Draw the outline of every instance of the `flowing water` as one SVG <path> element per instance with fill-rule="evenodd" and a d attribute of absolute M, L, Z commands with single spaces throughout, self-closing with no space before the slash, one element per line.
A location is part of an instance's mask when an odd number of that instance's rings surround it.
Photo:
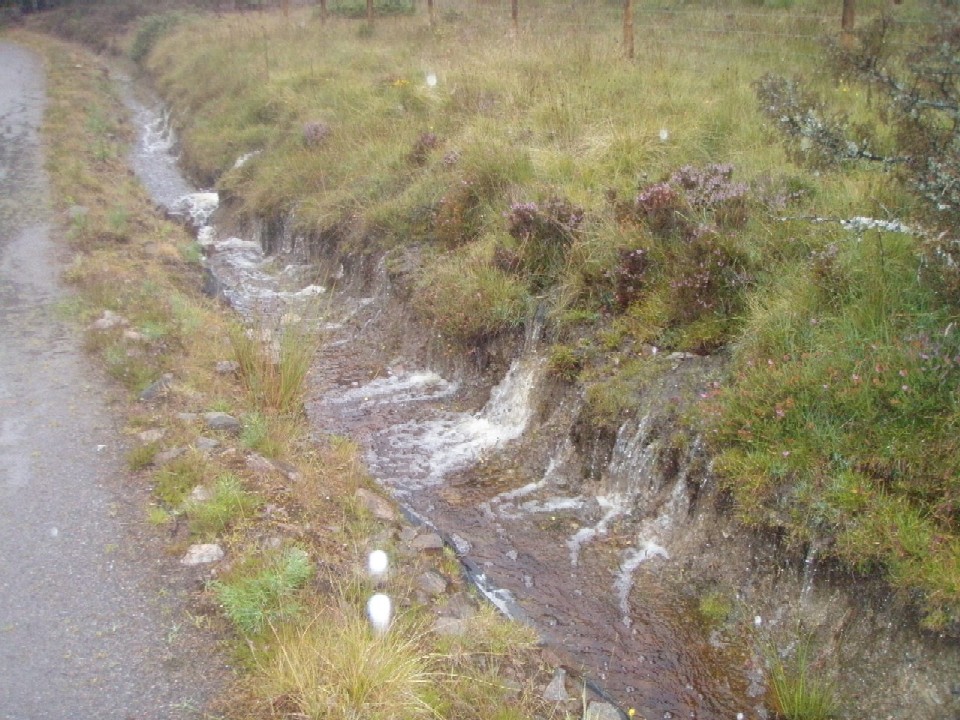
<path fill-rule="evenodd" d="M 362 443 L 371 472 L 411 514 L 440 531 L 454 546 L 478 586 L 503 610 L 532 624 L 568 665 L 581 670 L 623 708 L 633 707 L 641 717 L 714 720 L 758 717 L 762 702 L 716 641 L 711 643 L 697 622 L 690 600 L 657 582 L 658 570 L 670 562 L 671 544 L 687 518 L 702 454 L 696 442 L 680 453 L 665 440 L 678 397 L 701 386 L 712 371 L 708 360 L 680 361 L 650 392 L 634 418 L 620 428 L 609 460 L 590 468 L 571 439 L 571 408 L 558 408 L 546 420 L 534 411 L 546 371 L 535 336 L 487 395 L 466 381 L 444 376 L 421 357 L 379 357 L 384 298 L 336 295 L 326 308 L 341 317 L 326 326 L 328 338 L 314 365 L 314 392 L 308 407 L 313 425 L 324 432 L 348 435 Z M 142 102 L 129 87 L 125 98 L 142 127 L 141 141 L 130 162 L 160 206 L 192 223 L 205 250 L 205 262 L 225 298 L 244 315 L 295 314 L 324 288 L 305 281 L 310 271 L 299 264 L 281 266 L 253 239 L 222 237 L 210 222 L 218 204 L 215 193 L 193 191 L 178 173 L 169 122 L 157 105 Z"/>

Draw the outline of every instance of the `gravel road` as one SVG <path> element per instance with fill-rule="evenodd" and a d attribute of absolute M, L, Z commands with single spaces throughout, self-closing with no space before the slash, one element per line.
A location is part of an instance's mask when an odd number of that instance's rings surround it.
<path fill-rule="evenodd" d="M 144 490 L 124 486 L 122 435 L 110 407 L 110 386 L 88 363 L 81 350 L 81 338 L 57 311 L 65 296 L 58 282 L 64 252 L 55 239 L 38 130 L 44 108 L 44 80 L 39 58 L 19 46 L 0 40 L 0 720 L 143 720 L 202 717 L 200 709 L 223 677 L 224 669 L 203 643 L 185 610 L 185 598 L 198 580 L 164 552 L 164 541 L 144 528 Z"/>

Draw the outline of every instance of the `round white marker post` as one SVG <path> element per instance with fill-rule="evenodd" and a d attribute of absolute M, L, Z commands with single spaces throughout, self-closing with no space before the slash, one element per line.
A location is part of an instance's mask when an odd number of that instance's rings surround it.
<path fill-rule="evenodd" d="M 373 550 L 368 557 L 368 571 L 371 577 L 377 585 L 381 584 L 386 577 L 389 569 L 389 559 L 387 553 L 381 550 Z"/>
<path fill-rule="evenodd" d="M 374 630 L 377 634 L 384 634 L 390 625 L 392 611 L 390 598 L 386 595 L 381 593 L 377 593 L 368 600 L 367 607 L 367 613 Z"/>

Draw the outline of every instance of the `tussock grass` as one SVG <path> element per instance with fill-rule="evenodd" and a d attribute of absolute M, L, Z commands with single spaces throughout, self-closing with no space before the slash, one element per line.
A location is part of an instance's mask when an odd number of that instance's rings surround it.
<path fill-rule="evenodd" d="M 260 503 L 260 499 L 245 489 L 239 478 L 231 474 L 226 474 L 216 479 L 209 499 L 201 501 L 189 501 L 185 507 L 191 534 L 198 537 L 211 540 L 223 534 L 235 521 L 249 517 L 255 512 Z"/>
<path fill-rule="evenodd" d="M 281 329 L 278 337 L 235 326 L 229 334 L 235 360 L 239 363 L 241 377 L 256 406 L 262 409 L 286 413 L 297 412 L 302 401 L 302 392 L 318 340 L 304 331 L 289 327 Z"/>
<path fill-rule="evenodd" d="M 833 687 L 817 675 L 813 667 L 811 643 L 809 639 L 801 639 L 792 658 L 787 663 L 778 655 L 774 659 L 770 675 L 770 688 L 773 699 L 773 707 L 778 717 L 784 720 L 829 720 L 835 716 L 836 708 Z"/>

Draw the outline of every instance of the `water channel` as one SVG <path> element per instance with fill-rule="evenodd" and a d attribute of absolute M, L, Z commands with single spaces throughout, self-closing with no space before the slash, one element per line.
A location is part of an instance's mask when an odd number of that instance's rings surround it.
<path fill-rule="evenodd" d="M 382 333 L 389 297 L 334 291 L 326 302 L 326 340 L 316 359 L 308 411 L 317 432 L 346 435 L 362 443 L 371 472 L 411 515 L 436 528 L 451 542 L 479 586 L 503 611 L 529 622 L 571 667 L 580 669 L 619 704 L 650 720 L 677 718 L 729 720 L 763 717 L 761 684 L 731 663 L 724 641 L 708 637 L 696 620 L 689 599 L 656 583 L 658 569 L 670 561 L 672 540 L 687 517 L 703 454 L 695 441 L 680 457 L 663 439 L 675 396 L 695 391 L 714 375 L 717 367 L 706 357 L 677 362 L 669 376 L 651 390 L 636 415 L 619 429 L 610 458 L 585 474 L 583 457 L 571 440 L 571 407 L 537 408 L 546 373 L 534 327 L 523 351 L 491 390 L 481 392 L 465 378 L 446 377 L 421 354 L 383 356 Z M 327 290 L 310 282 L 310 269 L 298 257 L 268 258 L 255 238 L 224 237 L 208 222 L 217 205 L 216 193 L 194 191 L 178 172 L 173 135 L 161 106 L 127 87 L 123 95 L 142 133 L 130 162 L 156 202 L 172 214 L 184 216 L 197 228 L 208 268 L 224 297 L 244 316 L 299 317 L 309 302 Z M 521 465 L 510 460 L 521 453 L 528 459 Z"/>

